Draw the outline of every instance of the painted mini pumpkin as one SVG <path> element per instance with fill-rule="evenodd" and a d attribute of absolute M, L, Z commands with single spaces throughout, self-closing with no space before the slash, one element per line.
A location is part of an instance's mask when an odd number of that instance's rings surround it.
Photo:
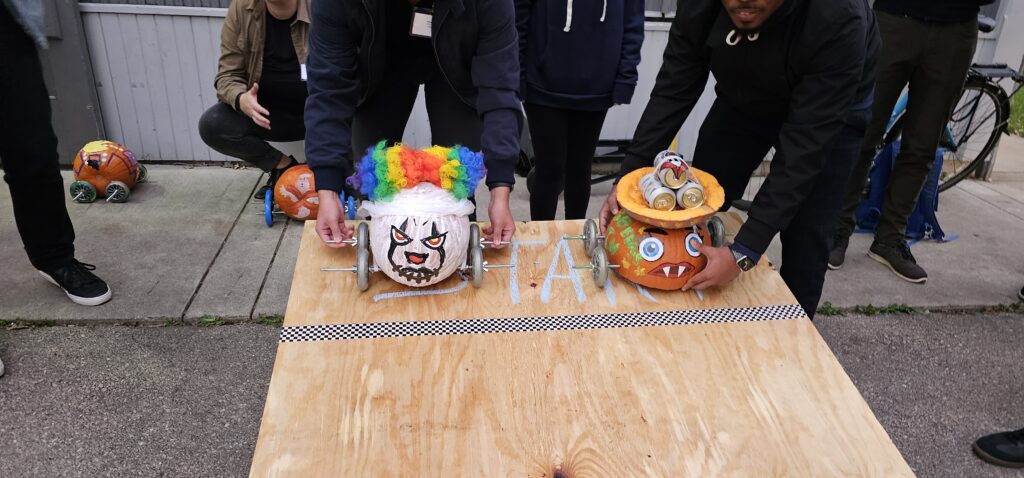
<path fill-rule="evenodd" d="M 73 162 L 73 172 L 75 179 L 85 181 L 91 184 L 102 194 L 107 188 L 111 181 L 118 181 L 125 184 L 129 188 L 133 188 L 138 180 L 140 172 L 140 166 L 134 154 L 123 146 L 115 142 L 102 140 L 89 142 L 78 152 Z"/>
<path fill-rule="evenodd" d="M 412 216 L 374 216 L 370 224 L 370 244 L 375 263 L 384 273 L 397 282 L 414 287 L 422 287 L 432 285 L 446 279 L 465 262 L 468 248 L 469 219 L 463 215 Z"/>
<path fill-rule="evenodd" d="M 610 263 L 620 266 L 614 270 L 622 277 L 629 281 L 649 288 L 665 290 L 677 290 L 706 266 L 707 259 L 698 251 L 698 247 L 706 241 L 711 241 L 711 236 L 705 224 L 682 229 L 667 229 L 637 221 L 622 210 L 612 218 L 606 231 L 604 247 L 608 253 Z"/>
<path fill-rule="evenodd" d="M 274 202 L 289 217 L 299 220 L 315 220 L 317 216 L 319 201 L 315 185 L 313 172 L 307 165 L 303 164 L 287 169 L 278 179 L 274 188 Z"/>

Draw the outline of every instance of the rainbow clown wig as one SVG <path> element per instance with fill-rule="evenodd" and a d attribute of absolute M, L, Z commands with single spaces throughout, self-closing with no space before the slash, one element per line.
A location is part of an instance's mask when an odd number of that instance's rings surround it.
<path fill-rule="evenodd" d="M 486 173 L 482 153 L 457 145 L 451 148 L 438 146 L 417 150 L 401 144 L 388 147 L 384 140 L 368 150 L 356 166 L 356 172 L 346 181 L 372 202 L 390 201 L 400 191 L 412 188 L 423 183 L 428 183 L 449 192 L 456 199 L 466 199 L 472 196 L 476 186 Z"/>

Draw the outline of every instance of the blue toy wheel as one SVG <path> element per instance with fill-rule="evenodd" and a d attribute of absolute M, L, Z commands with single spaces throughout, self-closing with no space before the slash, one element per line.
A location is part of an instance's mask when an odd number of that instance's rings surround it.
<path fill-rule="evenodd" d="M 356 218 L 356 209 L 355 198 L 352 196 L 347 196 L 347 203 L 348 219 L 353 220 Z"/>
<path fill-rule="evenodd" d="M 272 192 L 268 191 L 264 198 L 264 217 L 267 227 L 273 227 L 273 197 Z"/>

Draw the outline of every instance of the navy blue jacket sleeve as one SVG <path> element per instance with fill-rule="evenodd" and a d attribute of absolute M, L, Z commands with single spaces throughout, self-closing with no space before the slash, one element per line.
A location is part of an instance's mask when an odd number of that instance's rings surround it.
<path fill-rule="evenodd" d="M 612 95 L 613 104 L 627 104 L 631 101 L 638 79 L 637 67 L 641 60 L 641 50 L 644 39 L 645 0 L 626 0 L 624 6 L 624 32 L 621 50 L 621 54 Z"/>
<path fill-rule="evenodd" d="M 352 119 L 359 99 L 357 45 L 359 41 L 343 17 L 341 2 L 333 0 L 312 0 L 311 5 L 311 20 L 307 65 L 307 80 L 308 96 L 305 107 L 304 119 L 306 132 L 305 147 L 307 162 L 314 173 L 315 184 L 318 190 L 342 191 L 345 178 L 352 173 L 351 154 L 351 133 Z"/>
<path fill-rule="evenodd" d="M 478 91 L 476 108 L 483 122 L 483 130 L 481 141 L 485 162 L 488 171 L 486 182 L 489 187 L 497 183 L 515 184 L 514 167 L 519 157 L 522 114 L 518 91 L 520 77 L 519 56 L 519 47 L 514 6 L 512 0 L 478 0 L 479 37 L 475 55 L 472 60 L 471 75 L 473 83 Z"/>

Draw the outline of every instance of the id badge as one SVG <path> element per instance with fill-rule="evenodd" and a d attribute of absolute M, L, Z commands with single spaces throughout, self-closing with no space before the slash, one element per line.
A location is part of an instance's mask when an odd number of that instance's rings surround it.
<path fill-rule="evenodd" d="M 425 38 L 431 38 L 432 34 L 432 9 L 416 7 L 413 12 L 410 30 L 410 35 L 413 36 Z"/>

